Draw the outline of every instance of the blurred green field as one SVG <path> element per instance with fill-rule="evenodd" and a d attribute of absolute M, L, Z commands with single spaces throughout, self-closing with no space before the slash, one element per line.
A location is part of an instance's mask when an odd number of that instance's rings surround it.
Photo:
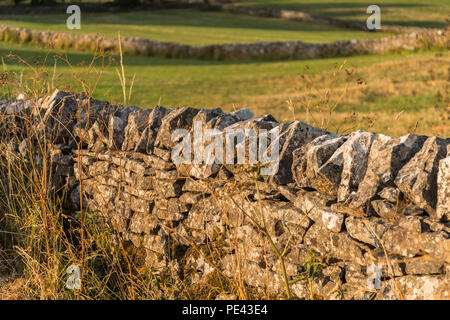
<path fill-rule="evenodd" d="M 384 0 L 375 2 L 371 0 L 336 0 L 332 1 L 328 0 L 244 0 L 236 3 L 240 5 L 247 5 L 261 7 L 269 7 L 277 9 L 294 10 L 306 12 L 312 14 L 322 15 L 344 20 L 351 20 L 364 21 L 367 19 L 366 8 L 370 5 L 378 5 L 381 10 L 381 24 L 410 26 L 432 28 L 442 28 L 449 24 L 445 20 L 449 19 L 450 11 L 450 1 L 446 0 Z"/>
<path fill-rule="evenodd" d="M 165 10 L 135 12 L 91 14 L 87 13 L 81 15 L 81 30 L 69 30 L 66 26 L 67 15 L 63 14 L 35 15 L 0 15 L 0 24 L 29 28 L 35 30 L 67 32 L 71 33 L 96 34 L 108 37 L 117 37 L 119 30 L 122 37 L 131 36 L 196 45 L 201 45 L 240 42 L 287 41 L 298 40 L 308 42 L 330 42 L 340 40 L 376 38 L 386 36 L 386 34 L 359 31 L 318 24 L 305 23 L 280 19 L 256 17 L 226 13 L 194 10 L 171 9 Z"/>
<path fill-rule="evenodd" d="M 149 108 L 159 104 L 169 107 L 186 106 L 205 108 L 221 107 L 226 111 L 246 107 L 258 114 L 271 113 L 280 121 L 301 120 L 340 133 L 358 129 L 374 131 L 396 136 L 411 132 L 450 137 L 450 103 L 449 99 L 450 57 L 448 50 L 423 52 L 359 56 L 344 58 L 297 60 L 262 62 L 234 62 L 168 59 L 158 57 L 124 56 L 124 63 L 127 85 L 133 89 L 126 104 Z M 113 37 L 120 31 L 122 37 L 133 36 L 198 45 L 217 43 L 297 40 L 316 42 L 379 37 L 387 34 L 365 32 L 279 19 L 207 11 L 172 9 L 166 10 L 109 14 L 82 14 L 82 29 L 69 31 L 65 25 L 66 15 L 38 15 L 0 16 L 0 23 L 33 29 L 96 34 Z M 46 86 L 49 92 L 56 87 L 61 89 L 93 92 L 94 97 L 116 103 L 123 102 L 122 90 L 117 72 L 119 56 L 98 57 L 91 65 L 93 54 L 73 51 L 58 51 L 32 46 L 0 42 L 3 78 L 13 79 L 14 86 L 6 80 L 1 88 L 2 96 L 14 96 L 22 90 L 25 82 L 35 87 Z M 383 23 L 433 27 L 442 27 L 449 7 L 448 1 L 436 0 L 424 1 L 388 0 L 380 4 Z M 343 19 L 362 20 L 367 18 L 366 9 L 369 0 L 342 1 L 254 0 L 239 2 L 244 5 L 268 6 L 283 9 L 299 10 Z M 9 53 L 23 58 L 29 65 L 7 56 Z"/>
<path fill-rule="evenodd" d="M 295 109 L 295 118 L 317 125 L 323 125 L 323 119 L 332 110 L 332 119 L 329 129 L 336 132 L 363 129 L 394 135 L 400 135 L 410 131 L 450 137 L 450 119 L 445 117 L 449 114 L 448 83 L 450 79 L 450 56 L 448 52 L 424 52 L 418 53 L 383 55 L 371 55 L 358 57 L 286 61 L 233 63 L 229 62 L 172 59 L 152 57 L 124 56 L 124 63 L 128 87 L 135 78 L 129 104 L 150 108 L 158 104 L 168 107 L 187 106 L 206 108 L 221 107 L 228 112 L 234 108 L 248 107 L 257 114 L 272 113 L 281 121 L 291 121 L 294 116 L 288 106 L 287 100 L 291 98 Z M 55 51 L 24 45 L 0 43 L 0 53 L 3 63 L 3 72 L 16 79 L 31 80 L 39 74 L 41 84 L 48 80 L 56 88 L 81 91 L 95 87 L 94 97 L 118 103 L 123 101 L 122 91 L 116 69 L 119 60 L 117 56 L 98 58 L 90 69 L 92 54 L 68 51 L 61 56 L 71 62 L 72 67 L 58 57 L 55 70 Z M 17 95 L 19 86 L 2 87 L 3 94 Z M 10 53 L 17 55 L 29 62 L 31 67 L 6 56 Z M 345 66 L 339 71 L 339 66 L 346 61 Z M 333 110 L 327 109 L 336 104 Z M 309 112 L 305 109 L 309 103 Z"/>

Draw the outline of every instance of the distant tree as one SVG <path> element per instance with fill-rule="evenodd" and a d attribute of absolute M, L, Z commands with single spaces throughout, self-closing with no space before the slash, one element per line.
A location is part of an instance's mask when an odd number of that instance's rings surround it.
<path fill-rule="evenodd" d="M 120 5 L 127 6 L 131 6 L 138 5 L 140 4 L 140 0 L 114 0 L 114 2 Z"/>
<path fill-rule="evenodd" d="M 31 0 L 31 5 L 49 5 L 54 4 L 57 2 L 54 0 Z"/>
<path fill-rule="evenodd" d="M 141 2 L 138 0 L 114 0 L 114 2 L 122 6 L 132 6 L 137 5 Z"/>

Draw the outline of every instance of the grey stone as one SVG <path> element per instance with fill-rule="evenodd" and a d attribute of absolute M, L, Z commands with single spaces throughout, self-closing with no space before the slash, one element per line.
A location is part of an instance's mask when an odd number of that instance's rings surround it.
<path fill-rule="evenodd" d="M 122 151 L 130 151 L 135 149 L 141 138 L 143 132 L 147 126 L 149 121 L 149 114 L 153 111 L 149 109 L 145 110 L 140 109 L 135 111 L 131 112 L 128 118 L 128 122 L 124 130 L 124 141 L 122 147 Z"/>
<path fill-rule="evenodd" d="M 336 233 L 341 231 L 344 221 L 344 215 L 340 213 L 334 211 L 325 206 L 323 206 L 317 203 L 314 198 L 305 193 L 306 194 L 301 195 L 295 200 L 294 205 L 298 208 L 302 210 L 310 218 L 315 222 Z"/>
<path fill-rule="evenodd" d="M 398 217 L 399 213 L 397 212 L 398 210 L 397 206 L 394 204 L 385 200 L 374 200 L 370 202 L 373 208 L 378 215 L 379 216 L 386 219 L 394 219 Z"/>
<path fill-rule="evenodd" d="M 165 116 L 162 119 L 161 125 L 157 133 L 155 144 L 157 146 L 165 148 L 171 148 L 175 146 L 178 142 L 176 141 L 172 141 L 172 133 L 178 129 L 182 129 L 190 131 L 192 126 L 194 117 L 199 113 L 199 109 L 188 108 L 182 107 L 184 108 L 179 108 L 169 113 Z"/>
<path fill-rule="evenodd" d="M 331 162 L 342 153 L 343 163 L 343 167 L 338 192 L 338 202 L 348 202 L 351 194 L 356 191 L 366 172 L 368 155 L 373 141 L 375 137 L 375 134 L 367 132 L 358 131 L 351 134 L 346 142 L 339 147 L 329 161 Z"/>
<path fill-rule="evenodd" d="M 409 134 L 405 136 L 395 139 L 381 134 L 377 134 L 372 144 L 368 159 L 366 173 L 359 185 L 357 193 L 350 203 L 350 206 L 354 208 L 364 208 L 368 203 L 379 191 L 388 186 L 392 186 L 399 170 L 413 157 L 415 153 L 419 151 L 424 142 L 426 137 Z"/>
<path fill-rule="evenodd" d="M 442 219 L 444 216 L 447 221 L 450 221 L 450 156 L 446 158 L 441 160 L 439 164 L 439 170 L 437 178 L 437 190 L 438 194 L 437 198 L 436 215 L 436 219 Z M 448 156 L 450 152 L 447 152 Z"/>
<path fill-rule="evenodd" d="M 445 157 L 446 153 L 446 145 L 445 140 L 436 137 L 432 137 L 427 139 L 422 148 L 399 172 L 395 180 L 395 184 L 405 195 L 409 199 L 415 204 L 426 211 L 433 219 L 440 220 L 436 213 L 437 191 L 437 177 L 439 161 Z"/>
<path fill-rule="evenodd" d="M 407 275 L 409 276 L 400 277 L 395 279 L 396 283 L 406 300 L 448 300 L 450 297 L 450 291 L 447 289 L 450 285 L 450 279 L 443 276 L 435 276 L 427 275 L 419 276 Z M 386 290 L 382 293 L 381 297 L 382 299 L 395 300 L 400 299 L 396 290 L 395 291 L 395 286 L 392 280 L 388 280 L 385 286 Z"/>
<path fill-rule="evenodd" d="M 387 188 L 383 188 L 379 193 L 379 196 L 384 199 L 390 202 L 395 204 L 396 203 L 400 200 L 400 192 L 397 188 L 391 187 L 385 187 Z"/>
<path fill-rule="evenodd" d="M 181 195 L 182 189 L 182 183 L 180 182 L 174 182 L 163 180 L 154 180 L 153 184 L 155 192 L 164 198 L 177 197 Z"/>
<path fill-rule="evenodd" d="M 315 128 L 305 123 L 299 121 L 295 121 L 285 126 L 280 130 L 278 140 L 271 143 L 278 143 L 280 150 L 278 165 L 278 172 L 270 179 L 279 184 L 287 184 L 294 181 L 291 172 L 291 168 L 293 161 L 293 156 L 292 154 L 294 150 L 310 142 L 314 139 L 327 133 L 327 132 L 317 128 Z"/>
<path fill-rule="evenodd" d="M 108 147 L 113 150 L 121 150 L 125 135 L 124 132 L 128 122 L 128 118 L 130 114 L 138 108 L 134 107 L 129 107 L 120 110 L 114 113 L 112 117 L 109 119 L 108 130 Z"/>
<path fill-rule="evenodd" d="M 403 215 L 408 216 L 419 216 L 425 214 L 425 211 L 417 206 L 411 203 L 410 203 L 403 208 Z"/>
<path fill-rule="evenodd" d="M 369 220 L 365 220 L 361 218 L 355 217 L 348 217 L 345 221 L 346 230 L 351 237 L 360 241 L 371 245 L 375 247 L 381 247 L 380 239 L 382 239 L 384 235 L 387 230 L 387 227 L 382 221 L 373 219 Z"/>
<path fill-rule="evenodd" d="M 423 226 L 424 224 L 422 217 L 412 216 L 402 216 L 398 218 L 398 224 L 401 228 L 414 232 L 421 233 L 425 231 Z"/>
<path fill-rule="evenodd" d="M 239 121 L 245 121 L 250 119 L 254 117 L 254 116 L 253 112 L 246 108 L 232 112 L 231 115 L 232 115 L 238 118 Z"/>
<path fill-rule="evenodd" d="M 325 255 L 346 261 L 353 261 L 359 264 L 364 264 L 364 259 L 363 252 L 360 246 L 345 233 L 337 233 L 331 232 L 317 224 L 313 224 L 307 232 L 304 239 L 304 243 L 320 252 L 321 254 Z"/>
<path fill-rule="evenodd" d="M 338 162 L 336 157 L 334 162 L 328 164 L 327 162 L 337 149 L 347 140 L 346 136 L 338 137 L 335 135 L 330 134 L 321 136 L 293 152 L 293 156 L 292 173 L 298 187 L 311 187 L 326 193 L 336 193 L 337 187 L 340 183 L 342 167 L 342 156 Z M 328 165 L 324 166 L 325 162 Z"/>
<path fill-rule="evenodd" d="M 147 127 L 142 131 L 141 136 L 135 147 L 135 151 L 148 154 L 151 153 L 155 145 L 156 137 L 157 139 L 157 134 L 162 123 L 162 119 L 166 117 L 170 112 L 171 110 L 160 106 L 156 106 L 151 112 L 148 117 Z"/>
<path fill-rule="evenodd" d="M 414 258 L 405 261 L 405 272 L 409 275 L 421 275 L 442 274 L 444 271 L 444 265 L 440 262 L 426 256 L 422 257 Z"/>

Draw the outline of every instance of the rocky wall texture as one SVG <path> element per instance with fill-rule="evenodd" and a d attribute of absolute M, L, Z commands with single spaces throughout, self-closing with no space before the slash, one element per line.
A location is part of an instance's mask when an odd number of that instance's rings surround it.
<path fill-rule="evenodd" d="M 120 238 L 145 251 L 147 263 L 158 273 L 168 269 L 191 286 L 208 280 L 215 271 L 232 279 L 240 278 L 251 289 L 271 297 L 285 297 L 285 272 L 292 294 L 300 298 L 320 297 L 327 299 L 450 299 L 450 139 L 409 134 L 399 138 L 359 131 L 346 135 L 336 135 L 300 122 L 279 123 L 270 115 L 255 117 L 247 108 L 227 114 L 219 109 L 203 110 L 188 108 L 167 109 L 160 106 L 150 109 L 125 107 L 91 99 L 84 95 L 56 91 L 52 96 L 36 101 L 0 101 L 0 140 L 12 143 L 17 152 L 24 152 L 38 134 L 52 142 L 49 151 L 55 188 L 67 194 L 65 210 L 74 213 L 81 210 L 104 217 L 114 228 Z M 279 145 L 279 171 L 273 176 L 261 176 L 259 165 L 241 164 L 174 164 L 171 154 L 178 141 L 172 141 L 172 133 L 179 128 L 192 132 L 195 121 L 202 123 L 203 127 L 223 132 L 229 129 L 279 130 L 280 135 L 269 143 Z M 313 263 L 318 271 L 308 282 L 305 272 Z M 36 122 L 30 135 L 30 122 L 23 122 L 24 117 Z M 205 147 L 209 144 L 201 139 L 200 144 Z"/>
<path fill-rule="evenodd" d="M 133 37 L 122 38 L 122 49 L 125 54 L 160 56 L 171 58 L 240 61 L 265 60 L 323 58 L 338 56 L 346 56 L 370 54 L 379 54 L 435 48 L 449 49 L 449 35 L 448 30 L 427 30 L 423 31 L 407 33 L 379 39 L 361 40 L 348 40 L 326 43 L 308 43 L 300 41 L 270 42 L 221 44 L 201 46 L 197 46 Z M 32 43 L 60 49 L 72 49 L 93 52 L 97 50 L 101 52 L 119 52 L 118 40 L 114 39 L 82 34 L 70 34 L 57 32 L 29 30 L 25 28 L 11 27 L 2 25 L 0 29 L 0 41 L 13 41 L 21 43 Z"/>

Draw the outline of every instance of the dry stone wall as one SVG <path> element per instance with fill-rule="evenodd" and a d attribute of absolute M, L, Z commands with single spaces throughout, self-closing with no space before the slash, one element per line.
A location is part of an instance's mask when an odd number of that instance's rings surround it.
<path fill-rule="evenodd" d="M 317 297 L 355 299 L 450 299 L 450 139 L 409 134 L 399 138 L 359 131 L 346 135 L 336 135 L 300 122 L 279 123 L 270 115 L 256 117 L 247 109 L 226 113 L 219 109 L 203 110 L 188 108 L 167 109 L 160 106 L 150 109 L 125 107 L 91 99 L 85 95 L 57 91 L 51 96 L 35 101 L 0 101 L 0 140 L 11 143 L 16 150 L 23 153 L 37 135 L 45 136 L 51 143 L 50 153 L 53 185 L 67 194 L 65 210 L 74 214 L 81 210 L 101 216 L 112 225 L 118 237 L 145 251 L 147 264 L 157 272 L 170 270 L 186 283 L 191 286 L 207 281 L 215 271 L 233 279 L 241 277 L 246 285 L 262 295 L 269 293 L 272 298 L 286 296 L 282 265 L 277 253 L 281 254 L 292 294 L 309 300 L 311 289 Z M 259 165 L 231 164 L 175 164 L 171 154 L 177 142 L 171 139 L 175 128 L 193 132 L 193 123 L 199 121 L 206 128 L 223 131 L 231 128 L 279 130 L 280 136 L 269 144 L 278 143 L 280 168 L 274 176 L 261 176 Z M 322 271 L 310 284 L 301 276 L 313 260 L 320 265 Z M 23 121 L 23 117 L 35 120 L 35 129 L 30 136 L 29 123 Z"/>
<path fill-rule="evenodd" d="M 449 30 L 429 30 L 412 32 L 384 38 L 365 40 L 346 40 L 327 43 L 308 43 L 300 41 L 270 42 L 219 44 L 198 46 L 133 37 L 122 38 L 122 49 L 125 54 L 130 54 L 150 56 L 161 56 L 169 58 L 177 58 L 211 60 L 245 61 L 262 60 L 324 58 L 338 56 L 346 56 L 372 54 L 379 54 L 435 48 L 449 49 Z M 81 34 L 71 34 L 59 32 L 29 30 L 25 28 L 11 27 L 3 25 L 0 28 L 0 41 L 13 41 L 21 43 L 33 43 L 59 49 L 72 49 L 92 52 L 98 50 L 102 52 L 119 52 L 117 39 Z"/>

